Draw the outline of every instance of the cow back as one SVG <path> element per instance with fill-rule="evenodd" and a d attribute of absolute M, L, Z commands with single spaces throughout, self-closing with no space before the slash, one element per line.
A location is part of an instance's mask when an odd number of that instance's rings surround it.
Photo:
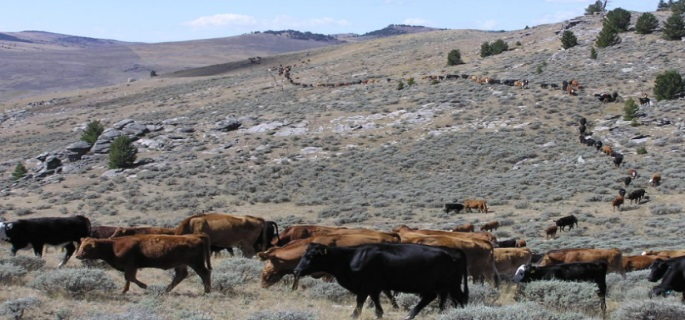
<path fill-rule="evenodd" d="M 176 229 L 176 234 L 206 233 L 210 238 L 213 246 L 224 247 L 230 247 L 242 244 L 241 248 L 245 248 L 251 246 L 258 241 L 265 227 L 265 220 L 261 218 L 249 216 L 235 216 L 224 214 L 211 213 L 192 216 L 183 220 Z"/>
<path fill-rule="evenodd" d="M 56 217 L 25 219 L 20 219 L 16 221 L 5 223 L 5 232 L 9 242 L 22 246 L 29 243 L 56 245 L 72 242 L 80 243 L 81 238 L 89 237 L 91 233 L 91 225 L 89 219 L 83 216 L 79 215 L 71 217 Z"/>

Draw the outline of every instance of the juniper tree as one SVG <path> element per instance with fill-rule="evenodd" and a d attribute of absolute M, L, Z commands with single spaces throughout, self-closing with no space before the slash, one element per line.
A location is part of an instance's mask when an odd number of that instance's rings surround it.
<path fill-rule="evenodd" d="M 568 49 L 577 45 L 578 43 L 577 38 L 573 32 L 567 30 L 563 32 L 561 39 L 562 46 L 564 49 Z"/>
<path fill-rule="evenodd" d="M 596 38 L 595 45 L 600 48 L 603 48 L 615 45 L 621 42 L 621 38 L 618 36 L 618 32 L 611 26 L 605 24 L 604 26 Z"/>
<path fill-rule="evenodd" d="M 683 94 L 685 91 L 685 83 L 684 83 L 681 75 L 675 70 L 670 70 L 657 75 L 655 81 L 653 92 L 655 97 L 659 100 L 667 100 L 672 99 L 679 95 Z"/>
<path fill-rule="evenodd" d="M 17 163 L 17 164 L 13 173 L 12 174 L 11 179 L 14 181 L 22 179 L 28 172 L 27 168 L 21 163 Z"/>
<path fill-rule="evenodd" d="M 628 30 L 628 26 L 630 25 L 631 13 L 625 9 L 619 8 L 609 11 L 606 15 L 606 20 L 604 21 L 604 25 L 609 25 L 614 28 L 619 32 L 624 32 Z"/>
<path fill-rule="evenodd" d="M 459 49 L 454 49 L 449 52 L 448 57 L 448 61 L 447 65 L 452 66 L 465 63 L 462 61 L 461 54 Z"/>
<path fill-rule="evenodd" d="M 659 25 L 658 19 L 651 13 L 648 12 L 643 14 L 637 19 L 635 27 L 636 33 L 641 34 L 649 34 L 653 32 Z"/>
<path fill-rule="evenodd" d="M 100 135 L 104 130 L 103 125 L 98 120 L 94 120 L 88 122 L 85 129 L 82 134 L 80 139 L 91 144 L 95 143 Z"/>
<path fill-rule="evenodd" d="M 676 12 L 675 12 L 664 22 L 663 31 L 663 38 L 667 40 L 680 40 L 685 34 L 685 23 L 681 14 Z"/>
<path fill-rule="evenodd" d="M 603 12 L 604 8 L 603 2 L 598 0 L 593 4 L 589 5 L 585 10 L 585 14 L 588 15 L 592 15 L 599 12 Z"/>
<path fill-rule="evenodd" d="M 480 53 L 481 57 L 487 57 L 493 54 L 492 51 L 491 44 L 490 46 L 489 42 L 484 42 L 481 46 L 481 48 Z"/>
<path fill-rule="evenodd" d="M 590 58 L 594 60 L 595 58 L 596 60 L 598 56 L 597 51 L 594 47 L 591 47 L 590 54 Z"/>
<path fill-rule="evenodd" d="M 110 147 L 109 156 L 109 161 L 108 166 L 110 169 L 123 168 L 131 167 L 135 162 L 138 150 L 132 143 L 134 142 L 128 137 L 123 135 L 116 138 L 112 143 Z"/>

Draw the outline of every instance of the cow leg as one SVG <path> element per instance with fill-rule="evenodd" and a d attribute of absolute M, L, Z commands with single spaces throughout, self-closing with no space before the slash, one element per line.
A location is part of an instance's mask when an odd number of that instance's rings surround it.
<path fill-rule="evenodd" d="M 174 268 L 175 272 L 174 278 L 173 278 L 171 283 L 167 286 L 166 291 L 167 292 L 169 292 L 183 280 L 187 277 L 188 273 L 187 268 L 187 266 L 182 266 Z M 204 278 L 203 281 L 204 283 Z"/>
<path fill-rule="evenodd" d="M 35 256 L 40 257 L 42 257 L 43 250 L 44 248 L 44 244 L 40 243 L 32 243 L 31 245 L 33 248 Z"/>
<path fill-rule="evenodd" d="M 124 272 L 126 283 L 123 293 L 127 292 L 129 290 L 130 282 L 132 282 L 139 286 L 140 288 L 144 289 L 148 288 L 146 284 L 136 279 L 137 269 L 135 266 L 130 266 L 132 267 L 127 267 Z"/>
<path fill-rule="evenodd" d="M 363 305 L 368 296 L 369 295 L 365 293 L 363 294 L 357 294 L 356 299 L 357 304 L 351 316 L 351 318 L 358 318 L 361 314 Z"/>
<path fill-rule="evenodd" d="M 399 306 L 395 297 L 391 292 L 390 290 L 383 290 L 383 293 L 390 299 L 392 306 L 394 309 L 398 309 L 399 307 Z"/>
<path fill-rule="evenodd" d="M 58 268 L 62 266 L 67 263 L 67 262 L 73 254 L 75 252 L 76 248 L 73 242 L 71 242 L 65 246 L 63 247 L 67 250 L 66 251 L 65 255 L 62 261 L 58 266 Z"/>
<path fill-rule="evenodd" d="M 204 293 L 210 293 L 211 291 L 211 270 L 208 270 L 204 265 L 204 261 L 199 265 L 191 265 L 191 267 L 200 277 L 203 283 L 204 287 Z"/>
<path fill-rule="evenodd" d="M 409 314 L 405 319 L 406 320 L 413 319 L 420 311 L 437 297 L 437 293 L 432 292 L 434 293 L 422 294 L 421 295 L 421 299 L 417 305 L 413 308 Z"/>
<path fill-rule="evenodd" d="M 378 319 L 382 318 L 384 312 L 380 303 L 380 291 L 376 291 L 378 292 L 372 292 L 370 296 L 375 305 L 375 314 Z"/>

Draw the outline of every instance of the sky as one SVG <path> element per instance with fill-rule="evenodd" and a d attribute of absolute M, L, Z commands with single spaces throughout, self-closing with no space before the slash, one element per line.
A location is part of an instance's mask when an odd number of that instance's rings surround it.
<path fill-rule="evenodd" d="M 582 15 L 587 7 L 596 0 L 136 0 L 7 0 L 2 4 L 0 12 L 0 32 L 14 32 L 30 30 L 44 31 L 78 36 L 125 41 L 155 43 L 227 37 L 259 31 L 292 29 L 298 31 L 325 34 L 355 33 L 362 34 L 384 28 L 391 24 L 402 24 L 451 29 L 514 30 L 536 25 L 561 22 Z M 649 12 L 656 10 L 659 0 L 610 0 L 606 9 L 611 10 L 619 7 L 630 11 Z"/>

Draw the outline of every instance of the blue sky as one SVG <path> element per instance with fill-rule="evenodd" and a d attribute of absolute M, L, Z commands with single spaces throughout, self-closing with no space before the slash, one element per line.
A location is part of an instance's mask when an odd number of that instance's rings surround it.
<path fill-rule="evenodd" d="M 583 14 L 585 8 L 596 0 L 317 0 L 85 0 L 7 0 L 0 11 L 0 32 L 14 32 L 28 30 L 36 30 L 90 37 L 139 42 L 164 42 L 227 37 L 258 31 L 291 29 L 324 34 L 353 33 L 361 34 L 383 28 L 391 24 L 405 24 L 454 29 L 513 30 L 535 25 L 560 22 Z M 659 0 L 609 0 L 608 10 L 620 7 L 627 10 L 643 12 L 655 11 Z"/>

